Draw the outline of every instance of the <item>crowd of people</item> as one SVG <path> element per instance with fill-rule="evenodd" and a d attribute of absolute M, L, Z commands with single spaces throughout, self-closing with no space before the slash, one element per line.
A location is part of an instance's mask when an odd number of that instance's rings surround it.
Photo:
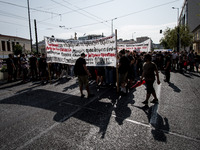
<path fill-rule="evenodd" d="M 157 83 L 160 83 L 158 71 L 159 70 L 165 73 L 165 77 L 164 81 L 170 83 L 170 72 L 173 71 L 177 72 L 184 73 L 188 71 L 193 73 L 194 71 L 199 72 L 199 68 L 200 56 L 192 50 L 188 53 L 187 51 L 177 52 L 154 52 L 148 53 L 142 52 L 144 53 L 131 52 L 127 50 L 121 50 L 119 53 L 117 61 L 119 62 L 117 66 L 118 70 L 119 77 L 118 75 L 120 90 L 121 94 L 126 94 L 128 89 L 139 80 L 145 79 L 147 87 L 147 95 L 144 104 L 146 104 L 151 94 L 154 96 L 154 103 L 158 101 L 153 86 L 155 79 L 155 75 L 157 78 Z M 86 62 L 84 60 L 84 66 L 82 69 L 84 73 L 84 80 L 89 76 L 93 76 L 96 81 L 97 87 L 102 86 L 116 86 L 116 68 L 112 67 L 89 67 L 85 68 Z M 81 81 L 83 73 L 78 73 L 79 80 L 80 90 L 82 97 L 85 97 L 82 94 L 82 88 L 85 82 L 87 91 L 89 91 L 88 86 L 88 80 Z M 83 60 L 85 59 L 85 54 L 80 58 Z M 150 80 L 149 82 L 148 77 Z M 79 67 L 80 69 L 80 64 Z"/>
<path fill-rule="evenodd" d="M 57 63 L 50 63 L 48 66 L 45 54 L 34 55 L 34 54 L 29 55 L 23 54 L 15 58 L 12 54 L 9 54 L 9 58 L 7 60 L 8 78 L 8 82 L 14 81 L 20 78 L 22 81 L 24 83 L 31 80 L 36 81 L 40 80 L 42 84 L 48 83 L 50 79 L 57 79 L 62 78 L 64 74 L 68 76 L 74 77 L 74 65 L 70 65 Z M 198 72 L 199 70 L 200 56 L 192 50 L 189 52 L 185 51 L 177 52 L 152 52 L 148 53 L 151 57 L 151 61 L 156 64 L 157 69 L 165 72 L 165 82 L 170 82 L 170 71 L 177 71 L 183 73 L 187 71 L 194 72 L 194 71 Z M 146 61 L 145 58 L 146 52 L 140 53 L 135 51 L 131 52 L 127 50 L 121 50 L 118 54 L 117 58 L 118 64 L 117 69 L 118 67 L 120 91 L 125 94 L 128 88 L 132 86 L 135 82 L 139 80 L 142 75 L 143 71 L 143 66 Z M 116 68 L 109 66 L 103 67 L 99 66 L 99 67 L 95 66 L 93 67 L 89 66 L 87 71 L 91 74 L 85 74 L 89 75 L 90 79 L 94 79 L 97 83 L 97 87 L 108 86 L 116 86 L 117 77 L 116 74 Z M 80 94 L 84 97 L 82 93 Z"/>
<path fill-rule="evenodd" d="M 55 78 L 59 79 L 60 78 L 66 74 L 72 74 L 67 72 L 71 66 L 65 64 L 55 63 L 50 63 L 49 66 L 48 66 L 45 54 L 37 54 L 39 55 L 33 54 L 29 55 L 25 54 L 22 54 L 18 56 L 17 57 L 12 54 L 10 54 L 9 53 L 8 58 L 6 61 L 8 74 L 8 82 L 11 82 L 16 81 L 20 79 L 22 79 L 22 82 L 25 83 L 29 81 L 41 81 L 41 84 L 44 85 L 44 84 L 49 82 L 50 79 L 55 79 Z"/>

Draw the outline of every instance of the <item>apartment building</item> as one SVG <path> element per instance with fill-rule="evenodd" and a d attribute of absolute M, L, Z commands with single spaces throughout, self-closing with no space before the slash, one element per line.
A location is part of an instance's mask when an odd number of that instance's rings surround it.
<path fill-rule="evenodd" d="M 194 35 L 193 48 L 199 55 L 200 53 L 200 1 L 198 0 L 185 0 L 183 5 L 179 19 L 179 24 L 182 25 L 188 25 L 190 30 L 193 34 Z"/>
<path fill-rule="evenodd" d="M 21 45 L 23 49 L 24 54 L 26 52 L 31 52 L 31 47 L 30 40 L 28 39 L 23 38 L 19 37 L 13 36 L 4 35 L 0 34 L 0 58 L 7 58 L 8 56 L 8 54 L 12 54 L 14 49 L 14 46 L 17 44 Z"/>

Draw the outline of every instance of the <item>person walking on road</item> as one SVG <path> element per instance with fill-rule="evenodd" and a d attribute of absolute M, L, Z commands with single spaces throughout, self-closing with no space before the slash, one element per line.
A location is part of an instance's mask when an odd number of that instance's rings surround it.
<path fill-rule="evenodd" d="M 165 55 L 165 68 L 164 66 L 165 74 L 165 80 L 164 81 L 169 83 L 170 82 L 170 78 L 171 64 L 171 55 L 170 57 L 169 52 L 166 52 Z"/>
<path fill-rule="evenodd" d="M 188 53 L 188 58 L 190 69 L 189 71 L 192 72 L 194 71 L 194 65 L 195 61 L 194 56 L 195 58 L 194 51 L 195 50 L 191 50 L 189 54 Z"/>
<path fill-rule="evenodd" d="M 39 61 L 39 69 L 41 77 L 41 84 L 44 85 L 45 83 L 44 82 L 46 78 L 46 84 L 48 82 L 48 77 L 47 64 L 46 57 L 44 53 L 43 52 L 42 56 Z"/>
<path fill-rule="evenodd" d="M 88 98 L 93 97 L 94 95 L 90 93 L 89 86 L 88 76 L 92 76 L 91 75 L 86 66 L 85 54 L 83 53 L 82 52 L 81 57 L 79 57 L 76 61 L 74 68 L 74 72 L 76 76 L 78 76 L 79 85 L 81 96 L 81 98 L 84 98 L 85 95 L 83 93 L 83 86 L 85 86 L 88 96 Z"/>
<path fill-rule="evenodd" d="M 197 74 L 199 71 L 199 69 L 200 57 L 197 53 L 196 51 L 194 57 L 196 70 Z"/>
<path fill-rule="evenodd" d="M 153 86 L 155 79 L 155 72 L 156 74 L 157 80 L 157 84 L 160 84 L 159 75 L 158 70 L 156 64 L 151 61 L 152 59 L 150 54 L 146 54 L 145 57 L 145 61 L 146 61 L 143 66 L 143 72 L 140 80 L 142 81 L 143 79 L 143 77 L 146 83 L 147 89 L 146 100 L 142 102 L 143 104 L 148 105 L 148 101 L 151 95 L 152 94 L 154 98 L 151 102 L 152 103 L 158 103 L 158 99 L 154 88 Z"/>

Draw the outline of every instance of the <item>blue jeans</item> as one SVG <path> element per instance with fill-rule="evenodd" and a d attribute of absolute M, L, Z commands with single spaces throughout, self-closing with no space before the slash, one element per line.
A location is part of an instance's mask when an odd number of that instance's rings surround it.
<path fill-rule="evenodd" d="M 106 84 L 113 84 L 114 83 L 113 76 L 114 75 L 113 72 L 113 68 L 106 68 L 105 71 L 106 80 Z"/>

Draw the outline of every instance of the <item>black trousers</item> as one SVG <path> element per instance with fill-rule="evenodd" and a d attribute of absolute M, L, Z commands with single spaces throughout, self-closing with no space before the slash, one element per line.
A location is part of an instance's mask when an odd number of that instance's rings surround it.
<path fill-rule="evenodd" d="M 166 69 L 168 70 L 165 70 L 165 78 L 168 83 L 170 80 L 170 70 Z"/>

